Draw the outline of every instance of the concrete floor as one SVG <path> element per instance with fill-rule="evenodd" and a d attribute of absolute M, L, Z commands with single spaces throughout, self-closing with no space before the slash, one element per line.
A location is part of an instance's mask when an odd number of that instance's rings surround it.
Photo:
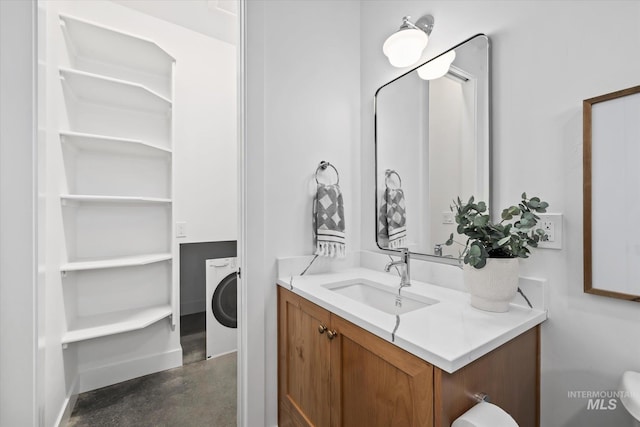
<path fill-rule="evenodd" d="M 201 343 L 188 350 L 183 343 L 185 364 L 181 367 L 149 375 L 81 394 L 78 398 L 69 422 L 68 427 L 147 427 L 172 427 L 176 426 L 185 427 L 229 427 L 236 426 L 237 384 L 237 358 L 235 353 L 208 360 L 203 359 L 205 353 Z M 193 335 L 199 333 L 196 328 L 185 335 Z M 198 341 L 194 338 L 191 343 Z"/>

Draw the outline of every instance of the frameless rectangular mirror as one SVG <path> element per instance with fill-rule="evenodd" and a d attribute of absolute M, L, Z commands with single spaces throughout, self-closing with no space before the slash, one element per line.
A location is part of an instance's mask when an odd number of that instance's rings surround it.
<path fill-rule="evenodd" d="M 379 248 L 394 250 L 407 247 L 412 254 L 431 256 L 444 262 L 457 260 L 461 247 L 444 245 L 450 234 L 456 231 L 454 216 L 450 209 L 453 199 L 459 196 L 466 201 L 471 195 L 490 204 L 490 73 L 489 40 L 486 35 L 478 34 L 377 89 L 375 96 L 376 240 Z"/>
<path fill-rule="evenodd" d="M 640 120 L 640 85 L 583 101 L 583 127 L 584 273 L 584 292 L 640 302 L 640 230 L 634 227 L 640 212 L 640 199 L 637 194 L 637 187 L 640 180 Z M 613 211 L 617 214 L 613 222 L 611 216 Z"/>

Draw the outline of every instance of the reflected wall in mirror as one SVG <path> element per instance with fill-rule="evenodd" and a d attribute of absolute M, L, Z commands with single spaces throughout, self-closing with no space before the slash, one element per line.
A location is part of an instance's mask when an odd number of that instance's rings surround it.
<path fill-rule="evenodd" d="M 637 226 L 637 220 L 640 216 L 640 195 L 638 191 L 640 175 L 640 85 L 583 101 L 583 139 L 584 261 L 584 292 L 640 302 L 640 230 Z M 615 211 L 615 222 L 611 217 Z"/>
<path fill-rule="evenodd" d="M 408 248 L 412 254 L 429 255 L 458 259 L 461 245 L 444 246 L 451 233 L 456 234 L 456 225 L 450 207 L 453 199 L 459 196 L 465 200 L 472 196 L 490 203 L 490 99 L 489 38 L 481 34 L 473 37 L 379 88 L 375 96 L 376 192 L 376 242 L 381 249 Z"/>

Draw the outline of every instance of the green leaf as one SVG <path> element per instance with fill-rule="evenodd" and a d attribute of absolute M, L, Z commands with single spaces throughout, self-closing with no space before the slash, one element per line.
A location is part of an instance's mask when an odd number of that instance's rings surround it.
<path fill-rule="evenodd" d="M 477 210 L 480 212 L 485 212 L 487 208 L 486 205 L 486 203 L 482 201 L 480 201 L 477 205 Z"/>
<path fill-rule="evenodd" d="M 469 255 L 473 257 L 477 257 L 481 255 L 482 251 L 481 252 L 481 247 L 477 242 L 473 242 L 471 246 L 469 251 Z"/>
<path fill-rule="evenodd" d="M 501 218 L 504 220 L 510 220 L 514 217 L 513 216 L 509 211 L 508 209 L 504 209 L 501 214 Z"/>
<path fill-rule="evenodd" d="M 453 244 L 453 233 L 451 233 L 449 237 L 445 243 L 446 246 L 449 246 Z"/>
<path fill-rule="evenodd" d="M 476 241 L 471 244 L 467 255 L 465 258 L 465 262 L 472 266 L 476 268 L 482 268 L 486 263 L 486 258 L 489 256 L 485 248 L 478 242 Z"/>
<path fill-rule="evenodd" d="M 503 238 L 499 240 L 498 240 L 497 244 L 498 246 L 502 246 L 504 245 L 511 240 L 511 236 L 507 236 Z"/>
<path fill-rule="evenodd" d="M 489 221 L 489 216 L 487 215 L 477 215 L 479 216 L 475 216 L 473 222 L 474 226 L 478 227 L 482 227 L 486 226 Z"/>
<path fill-rule="evenodd" d="M 521 197 L 524 201 L 527 197 L 525 192 L 523 192 L 521 196 Z"/>
<path fill-rule="evenodd" d="M 475 267 L 476 269 L 480 269 L 483 268 L 486 264 L 486 258 L 481 258 L 472 266 Z"/>

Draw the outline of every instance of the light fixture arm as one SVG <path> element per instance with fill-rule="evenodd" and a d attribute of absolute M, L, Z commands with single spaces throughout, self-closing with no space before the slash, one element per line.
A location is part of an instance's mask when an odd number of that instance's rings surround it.
<path fill-rule="evenodd" d="M 416 29 L 420 30 L 424 32 L 428 35 L 430 35 L 433 29 L 434 25 L 434 19 L 432 15 L 426 15 L 417 20 L 415 24 L 410 21 L 411 16 L 404 16 L 402 25 L 400 26 L 400 30 L 409 28 Z"/>

